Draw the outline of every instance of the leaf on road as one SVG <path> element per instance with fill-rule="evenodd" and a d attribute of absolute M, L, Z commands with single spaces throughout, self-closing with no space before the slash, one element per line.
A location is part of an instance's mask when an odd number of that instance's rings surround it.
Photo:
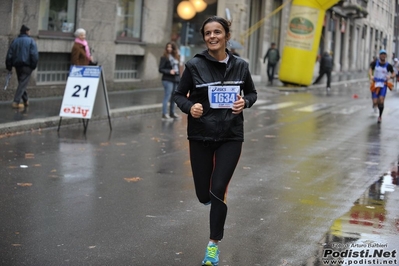
<path fill-rule="evenodd" d="M 259 140 L 257 139 L 251 139 L 252 142 L 257 142 Z"/>
<path fill-rule="evenodd" d="M 53 169 L 49 172 L 54 173 L 58 171 L 55 169 Z"/>
<path fill-rule="evenodd" d="M 37 167 L 41 167 L 43 165 L 39 164 L 35 164 L 32 166 Z"/>
<path fill-rule="evenodd" d="M 23 245 L 20 244 L 12 244 L 13 247 L 19 247 Z"/>
<path fill-rule="evenodd" d="M 26 153 L 25 156 L 26 159 L 34 159 L 34 154 L 32 153 Z"/>
<path fill-rule="evenodd" d="M 109 143 L 107 142 L 103 143 L 101 143 L 100 146 L 109 146 Z"/>
<path fill-rule="evenodd" d="M 95 246 L 89 246 L 89 249 L 93 249 L 97 247 Z"/>
<path fill-rule="evenodd" d="M 27 187 L 33 186 L 32 185 L 32 183 L 17 183 L 18 186 Z"/>
<path fill-rule="evenodd" d="M 266 138 L 275 138 L 277 136 L 273 135 L 265 135 Z"/>
<path fill-rule="evenodd" d="M 248 167 L 244 166 L 243 169 L 246 170 L 250 170 L 251 168 L 252 167 Z"/>
<path fill-rule="evenodd" d="M 120 142 L 115 144 L 118 146 L 124 146 L 128 144 Z"/>
<path fill-rule="evenodd" d="M 125 178 L 123 179 L 130 183 L 131 182 L 137 182 L 141 180 L 143 180 L 139 177 L 133 177 L 129 178 Z"/>

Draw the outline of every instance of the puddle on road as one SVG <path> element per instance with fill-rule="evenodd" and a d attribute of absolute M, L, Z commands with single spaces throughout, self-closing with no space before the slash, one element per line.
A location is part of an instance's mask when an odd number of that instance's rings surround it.
<path fill-rule="evenodd" d="M 362 196 L 354 202 L 354 204 L 349 211 L 334 221 L 329 230 L 320 241 L 321 245 L 315 256 L 309 259 L 304 265 L 309 266 L 336 265 L 399 265 L 398 242 L 392 239 L 398 239 L 399 233 L 399 214 L 390 212 L 386 209 L 390 193 L 397 189 L 399 181 L 399 161 L 390 171 L 382 176 L 366 190 Z M 395 210 L 399 210 L 399 206 L 395 206 Z"/>

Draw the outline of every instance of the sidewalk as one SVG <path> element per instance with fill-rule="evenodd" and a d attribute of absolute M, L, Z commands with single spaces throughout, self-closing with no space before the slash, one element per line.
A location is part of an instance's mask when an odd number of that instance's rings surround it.
<path fill-rule="evenodd" d="M 24 109 L 15 109 L 11 108 L 11 102 L 0 102 L 0 131 L 0 135 L 10 133 L 33 130 L 41 128 L 53 127 L 57 127 L 60 119 L 59 115 L 62 102 L 62 97 L 49 97 L 45 98 L 33 98 L 29 99 L 29 106 Z M 110 116 L 115 117 L 134 114 L 159 111 L 161 117 L 161 110 L 163 95 L 163 88 L 155 88 L 153 89 L 138 89 L 130 91 L 108 92 L 110 108 Z M 62 126 L 70 124 L 80 123 L 82 119 L 72 118 L 62 118 Z M 92 117 L 91 120 L 104 119 L 108 119 L 105 117 Z"/>
<path fill-rule="evenodd" d="M 57 127 L 60 119 L 59 114 L 62 101 L 62 97 L 49 97 L 47 98 L 33 98 L 29 100 L 30 106 L 24 109 L 11 109 L 11 102 L 0 102 L 0 135 L 52 127 Z M 159 112 L 161 118 L 161 111 L 163 95 L 163 87 L 148 89 L 139 89 L 128 91 L 108 92 L 111 118 L 129 115 L 153 112 Z M 273 86 L 266 86 L 265 83 L 260 81 L 260 77 L 255 76 L 254 81 L 258 92 L 278 93 L 281 91 L 299 91 L 310 90 L 314 88 L 321 88 L 325 87 L 325 82 L 323 78 L 320 84 L 308 87 L 284 87 L 282 83 L 277 80 Z M 364 73 L 359 73 L 342 73 L 333 75 L 332 80 L 332 86 L 339 86 L 340 84 L 364 81 Z M 81 123 L 81 119 L 73 118 L 62 118 L 62 126 L 72 124 Z M 105 117 L 92 117 L 91 120 L 108 119 Z"/>

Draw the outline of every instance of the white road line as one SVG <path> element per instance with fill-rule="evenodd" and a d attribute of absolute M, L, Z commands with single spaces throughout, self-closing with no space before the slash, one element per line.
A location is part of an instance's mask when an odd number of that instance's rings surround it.
<path fill-rule="evenodd" d="M 329 107 L 331 106 L 326 103 L 319 103 L 315 104 L 307 106 L 301 108 L 295 109 L 295 111 L 308 112 L 312 112 L 324 109 Z"/>
<path fill-rule="evenodd" d="M 257 109 L 262 109 L 262 110 L 266 109 L 267 110 L 276 110 L 289 107 L 295 105 L 299 104 L 301 102 L 286 102 L 284 103 L 279 103 L 266 106 L 257 107 L 259 108 Z"/>
<path fill-rule="evenodd" d="M 260 105 L 272 102 L 269 100 L 263 100 L 259 99 L 253 104 L 256 105 Z"/>
<path fill-rule="evenodd" d="M 358 111 L 362 109 L 364 109 L 367 107 L 365 106 L 355 105 L 348 108 L 345 108 L 331 112 L 334 114 L 351 114 Z M 371 108 L 370 111 L 371 113 Z"/>

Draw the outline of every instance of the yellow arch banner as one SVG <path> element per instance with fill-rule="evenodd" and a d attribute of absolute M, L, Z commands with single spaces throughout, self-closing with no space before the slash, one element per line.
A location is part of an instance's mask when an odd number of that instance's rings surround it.
<path fill-rule="evenodd" d="M 294 0 L 292 4 L 285 42 L 282 54 L 282 58 L 279 73 L 279 78 L 283 83 L 287 83 L 299 85 L 304 85 L 308 86 L 312 83 L 313 73 L 317 55 L 326 10 L 336 4 L 340 0 Z"/>

